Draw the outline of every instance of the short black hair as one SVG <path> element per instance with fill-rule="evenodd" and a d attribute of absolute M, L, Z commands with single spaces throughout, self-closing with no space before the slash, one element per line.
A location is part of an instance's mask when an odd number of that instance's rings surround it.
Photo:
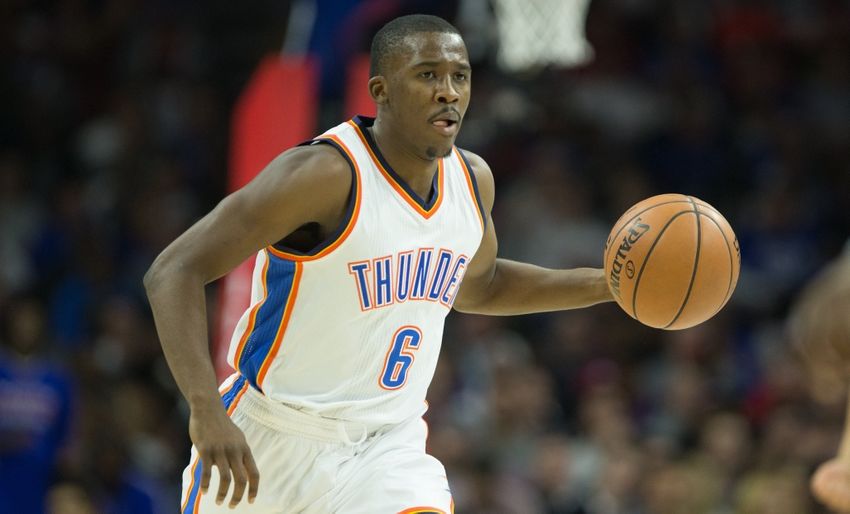
<path fill-rule="evenodd" d="M 458 29 L 442 18 L 431 15 L 414 14 L 398 17 L 384 25 L 374 36 L 371 44 L 370 65 L 370 76 L 382 75 L 387 60 L 392 53 L 402 47 L 404 39 L 409 35 L 421 33 L 447 33 L 460 35 Z"/>

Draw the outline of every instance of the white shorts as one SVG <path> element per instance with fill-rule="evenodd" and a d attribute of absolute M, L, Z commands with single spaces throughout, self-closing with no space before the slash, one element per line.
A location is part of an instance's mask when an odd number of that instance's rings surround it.
<path fill-rule="evenodd" d="M 234 510 L 227 507 L 232 488 L 222 505 L 214 504 L 219 482 L 217 468 L 213 468 L 208 493 L 202 495 L 199 488 L 201 470 L 197 452 L 193 446 L 190 464 L 184 471 L 181 514 L 239 513 L 252 514 L 415 514 L 448 514 L 453 512 L 453 504 L 443 464 L 425 452 L 427 425 L 419 418 L 369 433 L 361 426 L 317 417 L 271 401 L 238 379 L 236 386 L 222 392 L 233 420 L 244 432 L 260 473 L 259 491 L 254 504 L 247 503 L 247 490 L 240 503 Z"/>

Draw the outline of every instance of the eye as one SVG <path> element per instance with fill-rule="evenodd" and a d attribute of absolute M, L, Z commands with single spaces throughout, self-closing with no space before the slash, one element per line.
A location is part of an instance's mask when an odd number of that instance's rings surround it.
<path fill-rule="evenodd" d="M 435 73 L 432 71 L 424 71 L 419 74 L 420 77 L 427 79 L 431 79 L 435 77 Z"/>
<path fill-rule="evenodd" d="M 462 72 L 459 72 L 454 74 L 454 76 L 455 80 L 460 81 L 466 81 L 468 78 L 467 74 Z"/>

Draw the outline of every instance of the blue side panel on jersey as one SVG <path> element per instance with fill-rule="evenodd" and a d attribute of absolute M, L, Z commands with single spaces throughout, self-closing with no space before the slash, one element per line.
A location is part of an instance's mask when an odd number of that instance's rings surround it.
<path fill-rule="evenodd" d="M 231 387 L 222 397 L 222 401 L 224 405 L 225 410 L 229 409 L 229 408 L 238 394 L 242 389 L 246 381 L 245 376 L 241 375 L 233 382 Z"/>
<path fill-rule="evenodd" d="M 184 509 L 181 514 L 192 514 L 194 511 L 196 502 L 199 501 L 199 493 L 201 484 L 202 464 L 200 457 L 194 469 L 192 484 L 192 488 L 189 492 L 189 496 Z"/>
<path fill-rule="evenodd" d="M 267 287 L 268 295 L 265 301 L 258 311 L 254 328 L 247 341 L 238 366 L 241 373 L 255 389 L 260 390 L 256 380 L 260 369 L 273 344 L 283 316 L 285 307 L 292 292 L 296 262 L 285 260 L 269 254 L 269 263 L 267 273 Z"/>

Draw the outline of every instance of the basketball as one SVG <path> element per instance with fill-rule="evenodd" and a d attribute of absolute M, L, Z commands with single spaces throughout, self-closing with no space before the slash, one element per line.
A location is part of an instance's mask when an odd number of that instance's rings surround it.
<path fill-rule="evenodd" d="M 708 203 L 693 197 L 680 194 L 663 194 L 643 200 L 626 211 L 613 227 L 607 240 L 604 255 L 604 268 L 609 288 L 618 304 L 633 318 L 648 326 L 670 330 L 684 329 L 701 323 L 711 318 L 726 304 L 735 289 L 740 269 L 740 250 L 735 234 L 726 219 Z"/>

